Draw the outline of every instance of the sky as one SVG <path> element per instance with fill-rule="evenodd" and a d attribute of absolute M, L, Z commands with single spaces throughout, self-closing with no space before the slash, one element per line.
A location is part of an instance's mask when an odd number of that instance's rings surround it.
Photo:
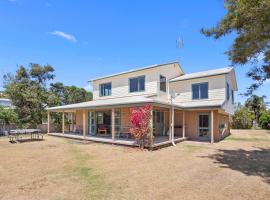
<path fill-rule="evenodd" d="M 67 85 L 74 85 L 88 89 L 92 89 L 87 81 L 93 78 L 149 65 L 174 61 L 178 61 L 185 73 L 197 72 L 211 69 L 228 67 L 231 63 L 224 52 L 229 49 L 236 34 L 229 35 L 219 40 L 207 38 L 199 32 L 202 27 L 213 27 L 226 13 L 223 0 L 191 0 L 187 1 L 172 0 L 168 1 L 160 0 L 68 0 L 0 0 L 0 76 L 8 72 L 15 73 L 19 65 L 27 66 L 31 63 L 38 63 L 42 65 L 49 64 L 54 67 L 56 77 L 54 81 L 62 82 Z M 235 66 L 239 90 L 235 96 L 236 101 L 242 102 L 247 98 L 240 95 L 253 82 L 245 75 L 251 65 Z M 267 101 L 270 101 L 270 81 L 267 81 L 255 94 L 260 95 L 268 95 Z M 176 45 L 176 40 L 183 41 L 183 46 Z M 0 79 L 0 90 L 2 90 L 2 80 Z"/>

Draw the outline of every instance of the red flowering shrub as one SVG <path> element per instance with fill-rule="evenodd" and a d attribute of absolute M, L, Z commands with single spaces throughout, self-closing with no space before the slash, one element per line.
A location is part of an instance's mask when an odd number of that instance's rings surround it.
<path fill-rule="evenodd" d="M 152 115 L 151 117 L 152 106 L 150 105 L 146 105 L 141 107 L 135 108 L 133 109 L 130 117 L 130 121 L 133 126 L 130 130 L 131 135 L 133 135 L 137 141 L 141 149 L 142 148 L 143 148 L 147 142 L 150 143 L 151 141 L 151 139 L 150 134 L 152 129 L 151 126 L 151 121 Z"/>

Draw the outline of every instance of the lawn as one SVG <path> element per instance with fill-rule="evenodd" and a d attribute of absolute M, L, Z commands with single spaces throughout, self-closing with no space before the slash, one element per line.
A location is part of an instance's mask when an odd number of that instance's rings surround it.
<path fill-rule="evenodd" d="M 168 147 L 155 151 L 139 150 L 134 148 L 105 144 L 89 143 L 50 136 L 45 136 L 45 141 L 28 142 L 13 144 L 9 143 L 6 137 L 0 138 L 1 161 L 0 168 L 0 199 L 32 200 L 43 199 L 55 200 L 68 199 L 72 200 L 83 199 L 193 199 L 269 199 L 270 193 L 270 131 L 256 131 L 232 131 L 233 134 L 221 142 L 212 145 L 204 143 L 188 142 L 178 143 L 176 147 Z"/>

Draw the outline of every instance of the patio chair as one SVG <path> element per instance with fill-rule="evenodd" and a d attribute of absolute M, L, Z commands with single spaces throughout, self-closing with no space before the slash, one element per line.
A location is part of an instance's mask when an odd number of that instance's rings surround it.
<path fill-rule="evenodd" d="M 103 133 L 103 134 L 107 135 L 107 132 L 108 130 L 106 126 L 102 124 L 103 125 L 99 125 L 98 128 L 98 132 L 99 134 Z"/>

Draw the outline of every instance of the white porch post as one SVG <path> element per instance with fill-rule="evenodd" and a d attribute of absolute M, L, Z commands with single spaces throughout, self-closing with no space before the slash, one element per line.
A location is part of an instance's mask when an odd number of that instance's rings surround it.
<path fill-rule="evenodd" d="M 151 129 L 150 138 L 150 144 L 151 142 L 150 146 L 152 147 L 154 142 L 153 139 L 154 141 L 153 132 L 153 108 L 152 106 L 151 112 L 150 125 Z"/>
<path fill-rule="evenodd" d="M 111 128 L 112 136 L 112 140 L 115 140 L 115 110 L 116 109 L 112 108 L 111 113 L 111 118 L 112 116 L 111 121 Z"/>
<path fill-rule="evenodd" d="M 50 131 L 50 121 L 51 121 L 50 117 L 50 113 L 48 110 L 47 115 L 47 132 L 49 135 Z"/>
<path fill-rule="evenodd" d="M 172 108 L 170 108 L 169 111 L 169 141 L 173 140 L 172 139 Z"/>
<path fill-rule="evenodd" d="M 183 115 L 182 128 L 182 137 L 185 138 L 185 112 L 183 109 Z"/>
<path fill-rule="evenodd" d="M 174 141 L 174 134 L 175 136 L 174 129 L 174 106 L 172 106 L 172 123 L 171 124 L 172 134 L 171 138 L 172 136 L 171 140 Z"/>
<path fill-rule="evenodd" d="M 215 143 L 214 142 L 214 112 L 212 109 L 211 114 L 211 144 Z"/>
<path fill-rule="evenodd" d="M 83 136 L 85 139 L 86 135 L 86 112 L 87 111 L 83 110 Z"/>
<path fill-rule="evenodd" d="M 65 113 L 63 110 L 62 115 L 62 132 L 64 135 L 65 127 Z"/>

